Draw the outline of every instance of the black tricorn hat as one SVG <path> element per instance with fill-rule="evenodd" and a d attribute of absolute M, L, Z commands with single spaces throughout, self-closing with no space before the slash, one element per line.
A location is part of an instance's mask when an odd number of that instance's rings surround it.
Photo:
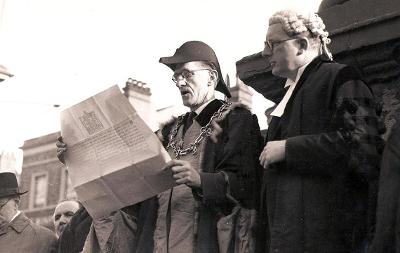
<path fill-rule="evenodd" d="M 23 192 L 20 192 L 15 174 L 10 172 L 3 172 L 5 173 L 0 173 L 0 198 L 13 196 L 17 195 L 21 195 L 27 193 L 27 191 Z"/>
<path fill-rule="evenodd" d="M 173 56 L 167 57 L 161 57 L 159 62 L 165 64 L 173 70 L 175 70 L 177 64 L 180 64 L 195 61 L 203 61 L 213 63 L 217 69 L 219 77 L 219 81 L 215 89 L 221 92 L 228 97 L 231 97 L 229 90 L 224 82 L 219 63 L 216 55 L 213 49 L 205 43 L 200 41 L 188 41 L 183 44 L 178 48 Z"/>

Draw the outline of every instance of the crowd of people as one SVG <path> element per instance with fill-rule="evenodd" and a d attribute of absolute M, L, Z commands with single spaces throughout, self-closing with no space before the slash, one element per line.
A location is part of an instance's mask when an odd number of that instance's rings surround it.
<path fill-rule="evenodd" d="M 323 253 L 400 252 L 398 207 L 400 152 L 397 146 L 400 128 L 395 126 L 382 157 L 383 146 L 381 119 L 371 90 L 354 68 L 335 62 L 327 46 L 330 42 L 323 20 L 316 14 L 301 14 L 291 10 L 282 10 L 271 16 L 262 54 L 268 60 L 273 75 L 286 79 L 279 103 L 273 108 L 265 141 L 261 134 L 256 116 L 242 104 L 229 102 L 230 93 L 222 77 L 221 68 L 214 50 L 202 41 L 188 41 L 181 45 L 172 56 L 160 58 L 160 62 L 172 70 L 172 79 L 181 94 L 183 105 L 191 110 L 162 127 L 157 133 L 172 159 L 164 169 L 170 170 L 176 186 L 144 201 L 114 212 L 104 219 L 93 219 L 79 202 L 70 200 L 61 202 L 55 209 L 54 218 L 56 234 L 33 223 L 18 210 L 20 192 L 15 177 L 9 173 L 0 173 L 0 252 L 136 252 L 159 253 L 233 253 L 240 252 Z M 60 162 L 68 148 L 61 138 L 57 144 Z M 223 92 L 227 100 L 216 99 L 215 91 Z"/>

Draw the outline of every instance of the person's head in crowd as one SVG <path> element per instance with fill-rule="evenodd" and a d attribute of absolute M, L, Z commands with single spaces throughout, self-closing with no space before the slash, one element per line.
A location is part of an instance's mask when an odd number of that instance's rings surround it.
<path fill-rule="evenodd" d="M 20 200 L 20 196 L 25 193 L 20 191 L 15 174 L 8 172 L 0 173 L 0 219 L 0 252 L 57 252 L 57 238 L 54 232 L 46 228 L 35 223 L 27 217 L 23 212 L 19 210 Z"/>
<path fill-rule="evenodd" d="M 322 20 L 318 15 L 313 13 L 301 14 L 292 10 L 283 10 L 272 15 L 269 20 L 269 25 L 266 37 L 264 48 L 262 55 L 268 57 L 272 70 L 273 75 L 294 80 L 296 77 L 298 69 L 306 64 L 319 55 L 324 55 L 327 59 L 332 60 L 332 55 L 327 47 L 330 42 L 329 35 Z"/>
<path fill-rule="evenodd" d="M 18 186 L 17 179 L 14 173 L 5 172 L 0 174 L 0 216 L 3 221 L 9 222 L 19 213 L 20 196 L 28 191 L 21 192 Z"/>
<path fill-rule="evenodd" d="M 73 216 L 78 210 L 80 207 L 80 203 L 74 200 L 65 200 L 58 203 L 58 204 L 55 209 L 53 217 L 53 220 L 56 234 L 59 237 L 63 231 L 65 227 L 70 221 Z"/>
<path fill-rule="evenodd" d="M 160 62 L 171 68 L 174 72 L 172 79 L 175 84 L 178 88 L 181 94 L 183 104 L 188 107 L 193 111 L 201 106 L 215 97 L 215 90 L 220 91 L 228 97 L 230 97 L 230 93 L 223 80 L 218 60 L 215 53 L 212 48 L 203 42 L 199 41 L 189 41 L 186 42 L 178 48 L 173 56 L 160 58 Z"/>

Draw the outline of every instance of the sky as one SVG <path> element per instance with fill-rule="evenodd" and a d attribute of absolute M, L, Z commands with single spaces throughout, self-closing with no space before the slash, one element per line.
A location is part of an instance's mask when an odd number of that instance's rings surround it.
<path fill-rule="evenodd" d="M 151 89 L 154 107 L 159 108 L 181 103 L 181 99 L 177 90 L 171 80 L 171 70 L 158 62 L 160 57 L 171 56 L 180 45 L 189 40 L 201 40 L 210 45 L 215 51 L 219 59 L 223 75 L 229 74 L 232 83 L 236 75 L 235 62 L 245 56 L 262 51 L 269 16 L 276 11 L 286 8 L 291 8 L 317 12 L 321 0 L 263 0 L 230 1 L 154 0 L 139 1 L 131 0 L 0 0 L 1 15 L 0 24 L 0 64 L 5 66 L 14 76 L 0 84 L 0 149 L 13 149 L 22 146 L 24 140 L 59 131 L 59 115 L 62 110 L 116 84 L 123 88 L 128 78 L 133 78 L 147 83 Z M 270 104 L 261 98 L 260 94 L 255 94 L 253 106 L 261 122 L 260 126 L 264 126 L 263 112 Z"/>

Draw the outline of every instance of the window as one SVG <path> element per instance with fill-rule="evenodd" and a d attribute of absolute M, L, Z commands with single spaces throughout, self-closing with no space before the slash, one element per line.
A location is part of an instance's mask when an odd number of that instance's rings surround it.
<path fill-rule="evenodd" d="M 32 175 L 31 188 L 31 193 L 32 191 L 31 198 L 31 207 L 34 208 L 41 208 L 46 206 L 47 204 L 48 181 L 48 175 L 46 172 L 42 173 L 36 173 Z"/>
<path fill-rule="evenodd" d="M 76 194 L 72 185 L 70 178 L 68 174 L 68 169 L 67 171 L 66 167 L 61 167 L 61 173 L 62 173 L 60 185 L 60 195 L 59 200 L 72 199 L 76 199 Z"/>

